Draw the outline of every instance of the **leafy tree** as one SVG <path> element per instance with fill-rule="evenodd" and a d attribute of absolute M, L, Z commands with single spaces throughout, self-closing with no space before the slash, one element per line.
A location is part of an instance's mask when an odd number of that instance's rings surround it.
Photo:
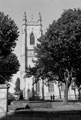
<path fill-rule="evenodd" d="M 11 19 L 8 15 L 4 15 L 4 13 L 0 12 L 0 83 L 5 83 L 6 79 L 8 82 L 14 73 L 15 74 L 19 69 L 19 62 L 16 56 L 13 52 L 14 49 L 16 45 L 16 41 L 18 40 L 19 33 L 18 28 L 15 23 L 14 20 Z"/>
<path fill-rule="evenodd" d="M 8 15 L 3 15 L 5 14 L 0 12 L 0 56 L 6 56 L 12 52 L 16 45 L 16 41 L 18 40 L 19 33 L 18 28 L 15 23 Z"/>
<path fill-rule="evenodd" d="M 20 78 L 17 78 L 15 84 L 15 91 L 16 95 L 18 92 L 20 95 Z"/>
<path fill-rule="evenodd" d="M 13 74 L 17 74 L 16 73 L 19 69 L 19 65 L 20 67 L 19 62 L 17 59 L 16 55 L 13 53 L 9 54 L 8 56 L 6 56 L 0 60 L 0 76 L 1 80 L 0 78 L 0 83 L 5 83 L 6 80 L 9 81 L 13 75 Z"/>
<path fill-rule="evenodd" d="M 18 95 L 19 96 L 19 100 L 23 100 L 23 92 L 20 88 L 20 79 L 19 76 L 16 80 L 15 85 L 15 95 Z"/>
<path fill-rule="evenodd" d="M 65 84 L 64 99 L 64 103 L 67 104 L 68 96 L 68 92 L 70 84 L 74 81 L 79 84 L 81 83 L 80 77 L 81 75 L 81 10 L 79 9 L 67 9 L 69 10 L 65 10 L 61 16 L 57 21 L 53 21 L 53 22 L 49 27 L 47 30 L 47 31 L 39 40 L 38 39 L 39 43 L 36 48 L 37 56 L 36 54 L 37 59 L 38 60 L 34 61 L 36 63 L 34 68 L 32 68 L 30 69 L 30 73 L 35 76 L 38 81 L 41 77 L 44 80 L 50 81 L 51 80 L 57 80 L 62 82 Z M 77 79 L 72 79 L 75 78 Z"/>

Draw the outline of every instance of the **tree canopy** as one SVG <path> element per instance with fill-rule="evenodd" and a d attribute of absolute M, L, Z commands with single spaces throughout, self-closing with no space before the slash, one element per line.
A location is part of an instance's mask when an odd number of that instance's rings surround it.
<path fill-rule="evenodd" d="M 5 80 L 9 81 L 12 77 L 14 73 L 15 75 L 16 73 L 19 69 L 19 62 L 16 55 L 13 53 L 9 54 L 9 55 L 5 57 L 0 60 L 0 83 L 5 83 Z"/>
<path fill-rule="evenodd" d="M 57 21 L 53 21 L 53 22 L 49 27 L 47 30 L 47 31 L 39 40 L 38 39 L 39 43 L 36 48 L 37 56 L 36 54 L 37 59 L 35 67 L 33 69 L 35 70 L 34 74 L 38 76 L 38 75 L 45 78 L 48 78 L 54 75 L 58 75 L 59 77 L 62 82 L 65 82 L 64 75 L 65 70 L 66 72 L 66 68 L 70 73 L 70 75 L 77 75 L 73 73 L 76 73 L 81 72 L 81 10 L 79 9 L 68 9 L 70 10 L 65 10 L 61 16 Z"/>
<path fill-rule="evenodd" d="M 36 54 L 37 60 L 33 62 L 35 62 L 35 67 L 30 70 L 32 71 L 31 73 L 38 79 L 36 80 L 40 79 L 40 77 L 44 80 L 57 80 L 65 83 L 67 90 L 66 90 L 68 95 L 68 89 L 70 85 L 73 80 L 79 85 L 81 84 L 81 79 L 80 81 L 81 75 L 81 10 L 79 9 L 67 9 L 69 10 L 64 10 L 64 11 L 59 19 L 55 21 L 54 19 L 53 23 L 49 25 L 49 27 L 46 32 L 42 37 L 38 39 L 39 43 L 39 45 L 38 43 L 36 49 L 37 56 Z M 55 76 L 57 77 L 54 77 Z M 76 79 L 73 79 L 74 78 Z"/>
<path fill-rule="evenodd" d="M 13 53 L 13 51 L 16 45 L 16 41 L 18 40 L 19 33 L 18 28 L 14 21 L 15 20 L 12 20 L 9 16 L 4 14 L 5 13 L 0 12 L 0 83 L 5 83 L 5 80 L 9 81 L 13 75 L 14 74 L 19 70 L 19 62 L 16 55 Z"/>
<path fill-rule="evenodd" d="M 15 23 L 14 20 L 13 20 L 7 15 L 3 15 L 5 14 L 0 12 L 0 56 L 4 56 L 3 55 L 5 56 L 9 54 L 9 53 L 13 51 L 13 47 L 14 49 L 16 45 L 16 41 L 18 40 L 19 33 L 18 28 Z"/>

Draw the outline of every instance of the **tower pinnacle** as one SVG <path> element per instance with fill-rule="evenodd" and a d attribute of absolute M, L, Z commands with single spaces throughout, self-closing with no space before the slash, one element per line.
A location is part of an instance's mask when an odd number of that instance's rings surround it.
<path fill-rule="evenodd" d="M 41 13 L 39 11 L 39 20 L 42 21 Z"/>
<path fill-rule="evenodd" d="M 39 20 L 38 20 L 40 23 L 41 28 L 40 29 L 41 33 L 41 37 L 43 33 L 42 28 L 42 19 L 40 11 L 39 13 Z"/>
<path fill-rule="evenodd" d="M 34 18 L 33 19 L 33 14 L 32 14 L 31 18 L 32 22 Z"/>
<path fill-rule="evenodd" d="M 24 12 L 24 19 L 23 20 L 26 27 L 27 24 L 27 19 L 26 12 Z"/>

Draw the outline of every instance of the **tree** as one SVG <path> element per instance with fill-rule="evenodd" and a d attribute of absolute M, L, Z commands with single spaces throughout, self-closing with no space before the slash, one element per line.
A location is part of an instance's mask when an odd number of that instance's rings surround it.
<path fill-rule="evenodd" d="M 23 92 L 20 88 L 20 80 L 19 76 L 16 80 L 15 85 L 15 89 L 14 87 L 15 91 L 15 95 L 20 96 L 18 98 L 21 100 L 23 100 Z"/>
<path fill-rule="evenodd" d="M 19 93 L 20 95 L 20 78 L 17 78 L 15 84 L 15 93 Z"/>
<path fill-rule="evenodd" d="M 78 83 L 80 83 L 81 64 L 81 10 L 79 9 L 67 9 L 69 10 L 65 10 L 61 16 L 57 21 L 53 21 L 53 22 L 49 27 L 47 30 L 47 31 L 44 36 L 42 36 L 39 40 L 38 39 L 39 43 L 36 48 L 37 56 L 36 54 L 37 60 L 38 61 L 34 61 L 35 63 L 35 67 L 31 69 L 31 73 L 37 78 L 38 81 L 41 77 L 44 80 L 50 81 L 51 80 L 57 80 L 62 82 L 65 84 L 64 99 L 64 103 L 67 104 L 68 98 L 68 92 L 70 84 L 74 81 Z M 78 76 L 79 73 L 79 78 Z M 72 79 L 75 78 L 77 79 Z M 35 72 L 32 72 L 33 71 Z"/>
<path fill-rule="evenodd" d="M 14 20 L 11 19 L 8 15 L 4 15 L 4 13 L 0 12 L 0 83 L 5 83 L 6 80 L 9 81 L 13 75 L 14 74 L 19 70 L 19 62 L 16 56 L 13 52 L 14 49 L 16 45 L 16 41 L 18 40 L 19 33 L 18 28 L 15 23 Z"/>
<path fill-rule="evenodd" d="M 15 23 L 8 15 L 3 15 L 5 14 L 0 12 L 0 58 L 2 56 L 6 56 L 10 54 L 12 52 L 16 45 L 16 41 L 18 40 L 19 33 L 18 28 Z"/>
<path fill-rule="evenodd" d="M 19 65 L 20 67 L 19 62 L 17 59 L 17 56 L 13 53 L 12 53 L 10 54 L 9 55 L 5 57 L 0 60 L 0 83 L 5 83 L 6 79 L 8 81 L 12 78 L 13 74 L 17 74 L 16 73 L 19 69 Z"/>

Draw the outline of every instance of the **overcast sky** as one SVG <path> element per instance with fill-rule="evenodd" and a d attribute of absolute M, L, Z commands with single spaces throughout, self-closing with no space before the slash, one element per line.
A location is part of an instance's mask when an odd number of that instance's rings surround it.
<path fill-rule="evenodd" d="M 4 13 L 9 15 L 12 19 L 14 19 L 15 22 L 19 28 L 20 32 L 20 34 L 19 41 L 17 43 L 16 50 L 15 50 L 19 58 L 20 58 L 20 52 L 21 46 L 20 48 L 21 39 L 22 23 L 23 16 L 25 11 L 26 11 L 27 15 L 27 19 L 30 20 L 33 13 L 33 16 L 36 21 L 38 18 L 38 14 L 40 11 L 42 16 L 43 22 L 43 31 L 46 31 L 47 27 L 48 29 L 49 24 L 51 24 L 53 20 L 55 20 L 59 18 L 62 13 L 64 9 L 75 8 L 81 8 L 81 0 L 0 0 L 0 11 L 4 12 Z"/>

